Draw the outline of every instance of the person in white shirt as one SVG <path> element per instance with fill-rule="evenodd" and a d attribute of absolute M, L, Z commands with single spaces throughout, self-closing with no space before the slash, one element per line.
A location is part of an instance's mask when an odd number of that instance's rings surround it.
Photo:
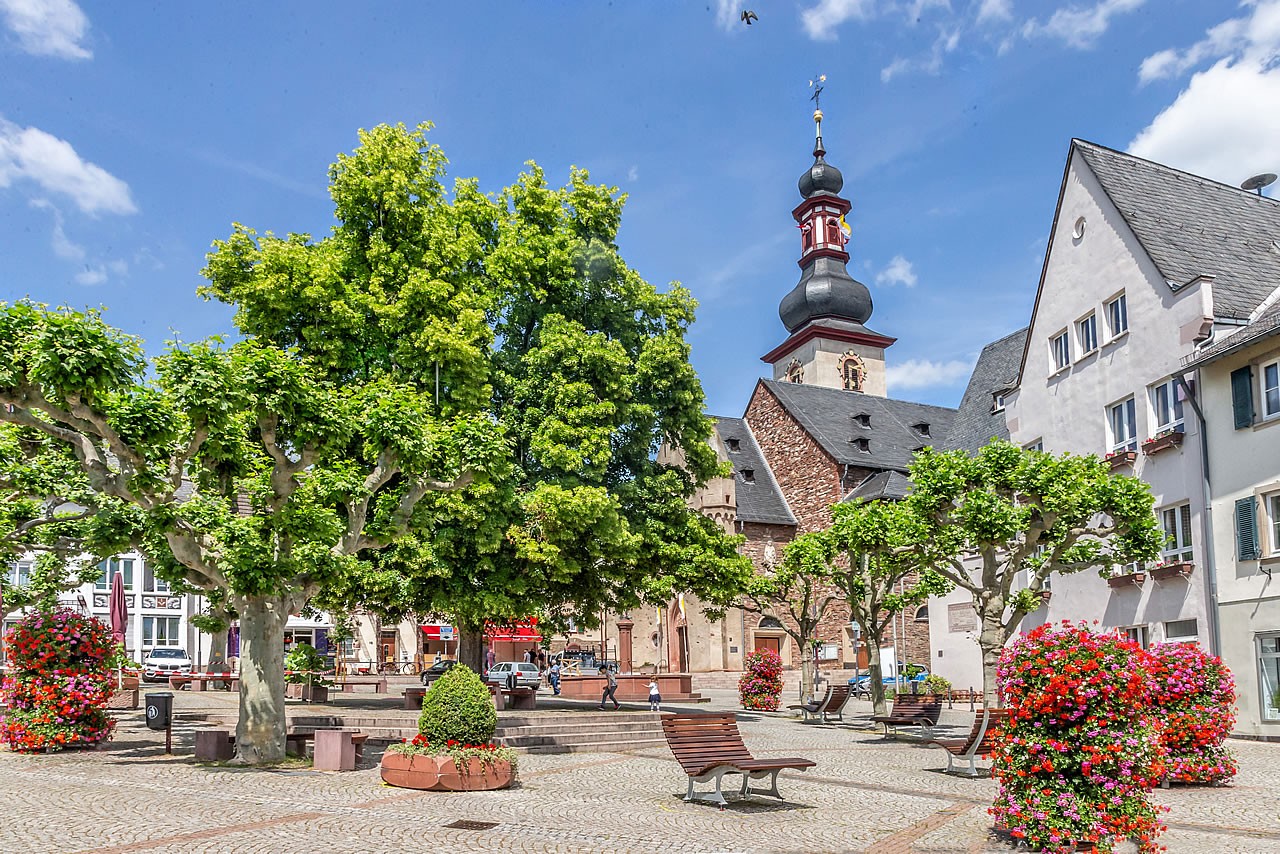
<path fill-rule="evenodd" d="M 651 711 L 660 711 L 661 698 L 656 680 L 651 680 L 648 685 L 649 693 L 649 701 Z"/>

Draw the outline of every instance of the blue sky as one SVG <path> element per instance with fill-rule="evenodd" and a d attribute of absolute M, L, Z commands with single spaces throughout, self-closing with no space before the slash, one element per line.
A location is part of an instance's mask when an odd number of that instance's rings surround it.
<path fill-rule="evenodd" d="M 231 330 L 229 309 L 195 297 L 205 251 L 237 221 L 261 230 L 325 233 L 332 222 L 325 172 L 336 153 L 353 148 L 358 127 L 432 120 L 454 176 L 478 176 L 484 190 L 499 191 L 533 158 L 559 183 L 573 164 L 630 195 L 619 240 L 625 259 L 652 283 L 684 282 L 702 303 L 692 337 L 694 360 L 714 413 L 738 415 L 764 366 L 758 358 L 784 339 L 776 305 L 797 280 L 796 182 L 812 158 L 808 79 L 824 72 L 827 158 L 843 171 L 853 208 L 850 270 L 872 288 L 876 309 L 869 326 L 899 340 L 888 352 L 892 396 L 956 406 L 980 347 L 1027 323 L 1070 137 L 1078 136 L 1233 183 L 1261 171 L 1280 171 L 1280 0 L 1237 3 L 1206 0 L 805 0 L 794 2 L 427 4 L 74 3 L 69 0 L 0 0 L 0 298 L 107 306 L 109 320 L 158 348 L 173 330 L 188 340 Z M 737 19 L 749 7 L 760 19 L 748 27 Z"/>

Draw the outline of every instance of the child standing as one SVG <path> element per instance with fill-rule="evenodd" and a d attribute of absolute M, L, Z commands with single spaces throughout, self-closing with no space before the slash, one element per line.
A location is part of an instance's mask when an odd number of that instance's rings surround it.
<path fill-rule="evenodd" d="M 656 680 L 651 680 L 648 686 L 650 707 L 651 711 L 661 711 L 660 706 L 661 698 Z"/>

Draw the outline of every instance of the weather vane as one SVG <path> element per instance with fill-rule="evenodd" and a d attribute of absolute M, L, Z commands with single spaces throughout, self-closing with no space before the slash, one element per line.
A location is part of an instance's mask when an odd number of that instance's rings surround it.
<path fill-rule="evenodd" d="M 823 91 L 826 78 L 826 74 L 820 74 L 813 79 L 809 80 L 809 87 L 814 90 L 810 100 L 815 101 L 815 109 L 820 110 L 820 97 Z"/>

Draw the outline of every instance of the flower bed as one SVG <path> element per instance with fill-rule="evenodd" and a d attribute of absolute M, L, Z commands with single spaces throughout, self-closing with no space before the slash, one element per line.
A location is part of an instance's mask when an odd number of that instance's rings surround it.
<path fill-rule="evenodd" d="M 12 674 L 3 683 L 9 706 L 0 720 L 0 737 L 16 752 L 33 752 L 95 745 L 109 738 L 116 722 L 106 712 L 116 679 L 106 663 L 115 652 L 108 628 L 97 620 L 66 609 L 59 609 L 49 613 L 35 612 L 24 617 L 5 638 Z"/>
<path fill-rule="evenodd" d="M 1164 774 L 1160 736 L 1148 709 L 1152 687 L 1143 670 L 1144 652 L 1134 643 L 1118 636 L 1097 634 L 1084 625 L 1043 625 L 1013 642 L 1002 654 L 997 672 L 1011 715 L 999 731 L 992 772 L 999 782 L 998 795 L 991 811 L 999 827 L 1036 850 L 1071 853 L 1081 844 L 1109 853 L 1118 841 L 1131 839 L 1145 852 L 1159 850 L 1155 839 L 1162 830 L 1150 792 Z"/>
<path fill-rule="evenodd" d="M 1235 722 L 1235 693 L 1233 676 L 1219 658 L 1210 655 L 1194 644 L 1165 643 L 1148 650 L 1145 668 L 1154 684 L 1153 703 L 1167 757 L 1167 778 L 1180 782 L 1223 784 L 1236 774 L 1239 766 L 1224 744 Z"/>
<path fill-rule="evenodd" d="M 746 709 L 764 711 L 777 711 L 780 705 L 780 699 L 783 688 L 781 657 L 773 650 L 761 649 L 749 654 L 744 661 L 744 672 L 739 680 L 738 687 L 741 705 Z"/>

